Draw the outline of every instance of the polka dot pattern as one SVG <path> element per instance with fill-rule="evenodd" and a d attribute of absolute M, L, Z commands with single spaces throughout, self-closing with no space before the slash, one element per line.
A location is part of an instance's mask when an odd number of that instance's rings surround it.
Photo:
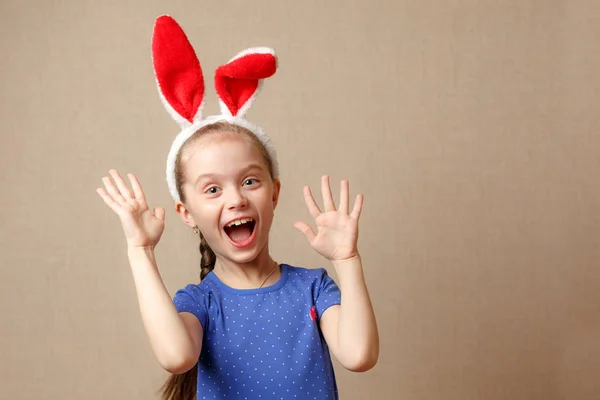
<path fill-rule="evenodd" d="M 258 289 L 239 290 L 226 286 L 212 272 L 198 285 L 189 285 L 175 294 L 174 303 L 179 312 L 192 312 L 201 323 L 204 333 L 203 344 L 198 366 L 198 384 L 197 399 L 317 399 L 321 400 L 338 399 L 335 377 L 328 348 L 318 326 L 318 318 L 328 307 L 340 303 L 340 290 L 324 269 L 308 269 L 281 264 L 281 278 L 274 285 Z"/>

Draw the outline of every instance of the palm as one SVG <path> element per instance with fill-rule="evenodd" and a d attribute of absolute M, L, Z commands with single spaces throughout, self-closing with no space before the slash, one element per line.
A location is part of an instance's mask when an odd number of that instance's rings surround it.
<path fill-rule="evenodd" d="M 155 216 L 149 209 L 148 207 L 134 206 L 121 217 L 124 231 L 128 242 L 137 246 L 152 246 L 158 243 L 164 229 L 164 221 Z"/>
<path fill-rule="evenodd" d="M 314 219 L 317 229 L 316 234 L 308 224 L 301 222 L 295 223 L 296 228 L 303 232 L 313 249 L 326 258 L 332 261 L 349 259 L 357 255 L 358 221 L 362 207 L 362 195 L 357 197 L 352 213 L 348 213 L 349 206 L 348 195 L 348 181 L 341 181 L 340 204 L 337 210 L 334 204 L 329 184 L 329 178 L 325 175 L 322 179 L 322 188 L 325 212 L 321 211 L 315 201 L 309 188 L 304 187 L 304 196 L 307 207 Z"/>
<path fill-rule="evenodd" d="M 132 191 L 127 187 L 123 180 L 116 171 L 111 171 L 114 183 L 108 177 L 102 178 L 106 189 L 98 189 L 97 191 L 104 201 L 120 218 L 127 241 L 130 246 L 143 247 L 154 247 L 158 242 L 164 230 L 164 222 L 165 214 L 163 209 L 156 207 L 153 213 L 148 206 L 142 189 L 137 179 L 134 175 L 129 175 Z"/>

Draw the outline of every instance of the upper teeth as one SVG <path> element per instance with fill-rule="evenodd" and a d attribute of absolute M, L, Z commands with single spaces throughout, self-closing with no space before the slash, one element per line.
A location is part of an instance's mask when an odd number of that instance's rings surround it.
<path fill-rule="evenodd" d="M 252 222 L 254 220 L 251 218 L 243 218 L 232 221 L 226 226 L 228 227 L 234 226 L 238 226 L 240 225 L 248 222 Z"/>

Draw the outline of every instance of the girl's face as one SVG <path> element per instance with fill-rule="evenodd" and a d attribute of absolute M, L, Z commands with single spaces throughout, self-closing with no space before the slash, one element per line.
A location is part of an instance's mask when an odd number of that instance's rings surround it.
<path fill-rule="evenodd" d="M 177 206 L 181 218 L 190 227 L 197 226 L 216 255 L 238 263 L 252 262 L 266 246 L 273 217 L 273 212 L 277 204 L 280 187 L 279 181 L 272 180 L 266 163 L 259 148 L 250 139 L 239 133 L 224 132 L 207 134 L 194 141 L 186 147 L 181 159 L 181 166 L 185 179 L 181 189 L 185 195 L 186 202 Z"/>

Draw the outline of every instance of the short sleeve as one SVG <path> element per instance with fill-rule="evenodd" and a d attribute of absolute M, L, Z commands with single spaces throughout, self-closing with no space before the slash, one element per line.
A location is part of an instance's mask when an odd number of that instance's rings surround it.
<path fill-rule="evenodd" d="M 335 282 L 328 274 L 326 270 L 322 267 L 320 277 L 320 281 L 316 292 L 315 305 L 316 310 L 319 317 L 331 306 L 341 304 L 341 295 L 339 287 Z"/>
<path fill-rule="evenodd" d="M 186 312 L 194 314 L 202 325 L 203 330 L 206 330 L 206 324 L 208 319 L 204 293 L 201 291 L 197 285 L 189 285 L 177 291 L 173 299 L 174 304 L 179 313 Z"/>

